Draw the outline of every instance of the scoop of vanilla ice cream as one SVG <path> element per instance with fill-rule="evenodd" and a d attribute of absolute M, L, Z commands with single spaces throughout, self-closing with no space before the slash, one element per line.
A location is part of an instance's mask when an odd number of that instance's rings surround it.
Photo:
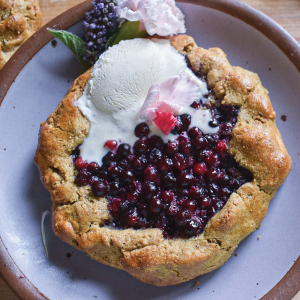
<path fill-rule="evenodd" d="M 148 92 L 150 87 L 155 83 L 159 83 L 187 69 L 184 57 L 177 52 L 170 44 L 169 40 L 155 39 L 154 41 L 147 39 L 136 39 L 123 41 L 116 45 L 110 48 L 100 56 L 94 67 L 91 75 L 91 79 L 87 87 L 87 96 L 93 103 L 96 108 L 107 114 L 128 108 L 140 101 L 144 101 Z"/>
<path fill-rule="evenodd" d="M 112 47 L 102 54 L 92 70 L 91 76 L 81 97 L 74 103 L 91 122 L 91 126 L 89 134 L 80 147 L 80 153 L 81 157 L 89 162 L 95 161 L 101 163 L 102 157 L 109 151 L 104 146 L 105 142 L 112 139 L 121 142 L 128 143 L 133 146 L 137 138 L 134 133 L 134 129 L 139 122 L 138 113 L 142 106 L 147 96 L 149 89 L 153 84 L 160 83 L 183 72 L 189 72 L 192 79 L 201 89 L 202 95 L 207 94 L 207 87 L 206 83 L 199 80 L 190 70 L 185 63 L 184 56 L 180 54 L 171 46 L 169 41 L 165 39 L 134 39 L 120 42 L 119 44 Z M 169 140 L 173 140 L 178 136 L 171 134 L 166 136 L 152 124 L 151 130 L 155 134 L 160 135 L 165 141 Z M 195 116 L 195 119 L 204 119 L 200 116 Z M 201 114 L 202 110 L 196 110 Z"/>

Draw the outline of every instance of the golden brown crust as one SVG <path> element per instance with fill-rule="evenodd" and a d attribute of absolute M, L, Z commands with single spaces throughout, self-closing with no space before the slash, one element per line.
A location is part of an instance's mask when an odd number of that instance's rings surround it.
<path fill-rule="evenodd" d="M 115 230 L 103 226 L 110 217 L 107 208 L 107 203 L 104 198 L 94 197 L 89 187 L 79 187 L 74 184 L 74 169 L 70 155 L 77 145 L 81 144 L 89 132 L 90 123 L 72 103 L 79 98 L 90 76 L 90 70 L 75 81 L 54 113 L 41 126 L 39 144 L 35 160 L 40 169 L 42 181 L 51 193 L 53 204 L 53 229 L 60 238 L 86 253 L 97 261 L 126 271 L 140 280 L 151 284 L 163 286 L 181 283 L 220 267 L 230 256 L 241 240 L 258 228 L 266 214 L 269 202 L 290 171 L 291 161 L 275 124 L 275 113 L 265 90 L 256 74 L 230 65 L 223 51 L 217 48 L 206 50 L 198 47 L 190 36 L 182 35 L 170 38 L 173 46 L 180 52 L 187 55 L 195 71 L 200 69 L 206 73 L 209 85 L 223 103 L 236 105 L 240 107 L 237 123 L 232 133 L 229 151 L 242 166 L 250 170 L 254 176 L 254 180 L 240 187 L 237 192 L 232 194 L 223 209 L 210 220 L 202 234 L 188 239 L 165 240 L 160 229 L 127 230 Z"/>
<path fill-rule="evenodd" d="M 39 0 L 0 0 L 0 71 L 7 61 L 24 42 L 41 27 L 42 23 L 42 15 L 39 6 Z"/>

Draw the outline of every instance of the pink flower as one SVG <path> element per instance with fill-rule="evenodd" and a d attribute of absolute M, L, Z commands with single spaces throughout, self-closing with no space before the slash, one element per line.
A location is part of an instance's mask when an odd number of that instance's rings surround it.
<path fill-rule="evenodd" d="M 130 21 L 140 21 L 142 26 L 140 26 L 145 28 L 149 35 L 157 34 L 161 36 L 165 36 L 172 35 L 179 33 L 185 33 L 186 29 L 184 23 L 184 16 L 180 10 L 176 6 L 174 0 L 119 0 L 118 12 L 120 17 L 126 19 Z"/>
<path fill-rule="evenodd" d="M 160 84 L 155 84 L 150 87 L 148 94 L 140 111 L 138 115 L 140 119 L 148 120 L 152 121 L 157 115 L 157 112 L 170 112 L 173 114 L 178 114 L 181 107 L 186 107 L 193 103 L 197 99 L 199 99 L 201 95 L 200 88 L 193 80 L 193 74 L 189 70 L 185 72 L 182 72 L 178 75 L 169 79 L 168 79 Z"/>
<path fill-rule="evenodd" d="M 171 130 L 172 131 L 176 124 L 177 120 L 173 115 L 171 112 L 168 112 L 164 111 L 162 112 L 157 112 L 157 116 L 153 119 L 153 121 L 160 130 L 166 135 L 170 134 Z"/>

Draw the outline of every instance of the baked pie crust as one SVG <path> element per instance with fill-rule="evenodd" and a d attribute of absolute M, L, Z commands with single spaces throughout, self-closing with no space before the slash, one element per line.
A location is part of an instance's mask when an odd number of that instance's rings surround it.
<path fill-rule="evenodd" d="M 287 176 L 291 168 L 291 161 L 275 123 L 276 114 L 273 110 L 267 91 L 261 84 L 259 77 L 255 74 L 239 67 L 231 67 L 222 49 L 214 48 L 207 50 L 197 46 L 192 37 L 185 35 L 178 35 L 170 39 L 172 45 L 181 53 L 187 56 L 195 72 L 200 71 L 207 75 L 208 84 L 222 104 L 234 105 L 240 107 L 237 122 L 231 134 L 232 138 L 229 144 L 229 151 L 241 166 L 251 171 L 254 178 L 252 182 L 242 185 L 236 192 L 232 193 L 227 203 L 207 224 L 202 234 L 189 238 L 164 239 L 160 229 L 129 229 L 119 230 L 103 226 L 111 217 L 107 208 L 107 200 L 94 196 L 89 186 L 78 186 L 74 183 L 76 175 L 71 155 L 73 150 L 84 141 L 90 130 L 90 122 L 73 103 L 80 97 L 90 77 L 90 70 L 76 79 L 54 113 L 41 125 L 38 148 L 35 160 L 40 170 L 42 181 L 51 194 L 53 203 L 52 223 L 55 234 L 63 240 L 76 248 L 85 252 L 92 258 L 104 264 L 124 270 L 141 281 L 160 286 L 172 285 L 187 281 L 200 275 L 211 271 L 223 265 L 233 252 L 241 240 L 259 227 L 267 212 L 269 203 Z"/>
<path fill-rule="evenodd" d="M 23 43 L 41 27 L 42 23 L 42 15 L 39 6 L 39 0 L 0 0 L 0 71 L 9 59 Z"/>

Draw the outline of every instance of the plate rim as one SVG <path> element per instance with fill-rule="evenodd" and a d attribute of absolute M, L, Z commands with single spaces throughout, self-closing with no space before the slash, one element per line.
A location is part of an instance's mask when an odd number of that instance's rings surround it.
<path fill-rule="evenodd" d="M 284 29 L 272 19 L 263 13 L 244 3 L 236 0 L 179 0 L 178 2 L 194 4 L 213 9 L 227 14 L 242 21 L 251 26 L 263 34 L 270 40 L 286 55 L 300 73 L 300 44 Z M 83 19 L 86 11 L 91 8 L 91 0 L 88 0 L 71 8 L 55 18 L 40 29 L 19 48 L 0 72 L 0 107 L 10 86 L 23 68 L 39 50 L 54 38 L 46 29 L 50 28 L 65 30 Z M 37 289 L 25 276 L 11 257 L 0 236 L 0 275 L 8 285 L 20 299 L 24 299 L 41 300 L 41 298 L 50 300 Z M 283 299 L 292 299 L 300 289 L 300 256 L 286 274 L 261 300 L 269 300 L 280 297 Z"/>

